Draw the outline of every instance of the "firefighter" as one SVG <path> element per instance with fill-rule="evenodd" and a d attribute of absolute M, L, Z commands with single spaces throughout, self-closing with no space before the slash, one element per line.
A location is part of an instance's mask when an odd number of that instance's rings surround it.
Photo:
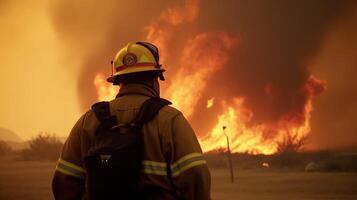
<path fill-rule="evenodd" d="M 150 188 L 156 191 L 154 199 L 165 199 L 206 200 L 210 199 L 210 174 L 200 146 L 192 128 L 181 112 L 171 106 L 164 106 L 151 121 L 144 126 L 143 130 L 144 153 L 142 162 L 140 182 L 144 188 Z M 116 98 L 109 102 L 111 114 L 116 116 L 119 121 L 129 122 L 133 118 L 143 102 L 152 97 L 160 97 L 159 80 L 164 80 L 163 74 L 164 70 L 159 63 L 159 56 L 158 49 L 152 44 L 145 42 L 136 43 L 129 43 L 119 51 L 112 62 L 113 74 L 106 80 L 114 85 L 120 85 L 119 93 Z M 53 193 L 56 200 L 87 199 L 86 182 L 87 173 L 84 163 L 84 157 L 88 152 L 95 139 L 94 134 L 99 124 L 99 121 L 93 111 L 89 110 L 76 123 L 70 133 L 64 145 L 57 165 L 52 184 Z"/>

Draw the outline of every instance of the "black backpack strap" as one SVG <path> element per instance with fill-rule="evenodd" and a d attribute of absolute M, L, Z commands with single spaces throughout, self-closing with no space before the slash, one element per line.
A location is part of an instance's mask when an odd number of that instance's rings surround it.
<path fill-rule="evenodd" d="M 96 135 L 105 129 L 109 129 L 116 125 L 117 123 L 117 119 L 115 116 L 111 116 L 110 111 L 110 107 L 109 102 L 104 102 L 104 101 L 102 102 L 98 102 L 91 106 L 92 110 L 97 118 L 100 122 L 96 132 Z"/>
<path fill-rule="evenodd" d="M 138 113 L 134 119 L 131 123 L 132 124 L 137 127 L 140 128 L 146 123 L 152 120 L 158 113 L 160 109 L 167 105 L 173 104 L 171 102 L 165 99 L 156 97 L 154 97 L 146 100 L 142 105 Z M 175 191 L 174 195 L 178 198 L 177 190 L 172 181 L 171 162 L 171 158 L 170 154 L 166 154 L 168 155 L 165 155 L 166 166 L 167 176 L 170 180 L 171 184 Z"/>
<path fill-rule="evenodd" d="M 138 113 L 131 123 L 132 123 L 140 127 L 144 124 L 152 120 L 158 113 L 161 108 L 167 105 L 173 104 L 171 102 L 165 99 L 156 97 L 154 97 L 146 100 L 142 105 Z"/>

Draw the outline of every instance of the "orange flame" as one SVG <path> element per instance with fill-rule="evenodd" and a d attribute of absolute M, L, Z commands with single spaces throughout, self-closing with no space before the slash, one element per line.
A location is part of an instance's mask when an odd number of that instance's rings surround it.
<path fill-rule="evenodd" d="M 210 77 L 217 71 L 223 67 L 228 60 L 230 51 L 236 42 L 236 39 L 229 36 L 223 32 L 217 32 L 207 33 L 198 34 L 186 40 L 183 50 L 181 52 L 181 58 L 177 64 L 171 67 L 179 69 L 174 75 L 170 77 L 171 83 L 166 87 L 162 88 L 163 94 L 162 96 L 172 101 L 175 107 L 183 111 L 188 119 L 193 114 L 195 105 L 201 97 L 201 93 L 205 90 L 206 84 Z M 146 39 L 156 44 L 160 48 L 161 62 L 165 65 L 170 54 L 168 45 L 173 39 L 173 37 L 177 30 L 185 24 L 191 23 L 197 18 L 199 10 L 199 0 L 186 0 L 182 7 L 169 8 L 163 12 L 157 20 L 146 27 L 147 34 Z"/>
<path fill-rule="evenodd" d="M 115 98 L 116 95 L 118 91 L 118 89 L 114 87 L 106 81 L 106 77 L 104 74 L 100 73 L 98 73 L 94 78 L 94 85 L 96 88 L 98 97 L 98 101 L 109 101 Z"/>
<path fill-rule="evenodd" d="M 250 126 L 247 125 L 251 120 L 253 116 L 253 112 L 245 107 L 243 98 L 235 98 L 233 105 L 225 105 L 225 111 L 217 117 L 217 123 L 215 126 L 205 137 L 201 138 L 200 142 L 204 151 L 212 151 L 218 149 L 226 149 L 226 141 L 221 127 L 226 126 L 226 133 L 230 138 L 231 148 L 232 152 L 240 152 L 254 154 L 272 154 L 277 152 L 277 143 L 283 141 L 286 135 L 295 136 L 299 139 L 307 136 L 311 130 L 310 123 L 312 108 L 312 99 L 314 95 L 316 95 L 324 90 L 326 86 L 325 82 L 317 79 L 311 75 L 302 89 L 307 99 L 304 107 L 302 119 L 295 119 L 300 117 L 299 116 L 291 115 L 287 115 L 283 117 L 277 122 L 273 124 L 261 124 Z M 269 138 L 265 136 L 272 131 L 275 134 L 269 134 Z"/>
<path fill-rule="evenodd" d="M 233 100 L 233 105 L 228 105 L 224 103 L 225 108 L 223 113 L 217 116 L 217 122 L 213 129 L 205 136 L 200 140 L 201 145 L 204 151 L 210 151 L 218 149 L 225 149 L 227 144 L 226 143 L 226 139 L 223 133 L 222 127 L 228 127 L 224 130 L 229 137 L 230 139 L 231 152 L 245 152 L 253 154 L 273 154 L 276 150 L 275 143 L 264 138 L 264 125 L 258 125 L 251 127 L 247 126 L 248 122 L 252 119 L 253 115 L 252 111 L 248 109 L 244 106 L 244 98 L 237 98 Z"/>
<path fill-rule="evenodd" d="M 186 0 L 183 7 L 179 7 L 169 8 L 161 13 L 160 17 L 149 25 L 144 28 L 147 32 L 146 39 L 150 41 L 160 48 L 160 52 L 165 52 L 160 54 L 161 63 L 166 64 L 167 58 L 169 55 L 169 49 L 168 44 L 179 27 L 181 25 L 184 23 L 189 23 L 193 21 L 197 18 L 199 10 L 199 5 L 198 7 L 199 1 L 197 0 Z"/>
<path fill-rule="evenodd" d="M 180 110 L 184 111 L 185 115 L 189 118 L 194 111 L 194 108 L 201 97 L 202 92 L 205 90 L 207 82 L 214 73 L 223 67 L 226 62 L 228 61 L 229 57 L 228 53 L 236 41 L 223 32 L 218 33 L 206 33 L 200 34 L 188 41 L 188 43 L 183 50 L 179 69 L 175 76 L 171 78 L 172 80 L 171 85 L 164 92 L 164 96 L 171 100 L 174 105 Z"/>

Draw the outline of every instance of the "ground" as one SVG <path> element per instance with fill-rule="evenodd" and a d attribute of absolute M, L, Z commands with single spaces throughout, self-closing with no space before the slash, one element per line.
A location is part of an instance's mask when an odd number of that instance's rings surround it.
<path fill-rule="evenodd" d="M 243 200 L 281 200 L 285 199 L 294 200 L 318 200 L 326 199 L 330 200 L 334 199 L 339 200 L 357 200 L 357 173 L 320 173 L 290 172 L 286 171 L 282 172 L 269 170 L 262 171 L 252 170 L 247 170 L 235 171 L 235 183 L 231 184 L 227 169 L 221 168 L 216 169 L 211 169 L 212 179 L 212 200 L 234 200 L 238 199 Z M 44 200 L 53 199 L 50 188 L 51 177 L 55 166 L 55 162 L 45 161 L 47 162 L 29 161 L 17 161 L 12 158 L 0 158 L 0 200 Z"/>
<path fill-rule="evenodd" d="M 237 199 L 246 200 L 283 200 L 287 199 L 292 200 L 330 200 L 334 199 L 339 200 L 357 200 L 357 173 L 317 173 L 295 172 L 291 172 L 247 171 L 235 171 L 237 174 L 234 184 L 230 184 L 227 170 L 220 169 L 218 170 L 212 170 L 212 195 L 213 199 L 222 200 L 233 200 Z"/>

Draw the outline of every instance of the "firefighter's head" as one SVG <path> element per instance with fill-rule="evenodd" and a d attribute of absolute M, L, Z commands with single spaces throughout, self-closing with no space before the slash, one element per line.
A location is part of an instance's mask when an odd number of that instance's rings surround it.
<path fill-rule="evenodd" d="M 146 84 L 150 83 L 158 85 L 158 77 L 160 80 L 164 80 L 163 72 L 166 71 L 161 68 L 161 64 L 159 62 L 159 55 L 158 48 L 154 45 L 150 43 L 146 42 L 138 42 L 136 43 L 129 43 L 119 51 L 112 62 L 112 75 L 106 80 L 116 85 L 123 85 L 131 83 L 141 83 Z"/>

